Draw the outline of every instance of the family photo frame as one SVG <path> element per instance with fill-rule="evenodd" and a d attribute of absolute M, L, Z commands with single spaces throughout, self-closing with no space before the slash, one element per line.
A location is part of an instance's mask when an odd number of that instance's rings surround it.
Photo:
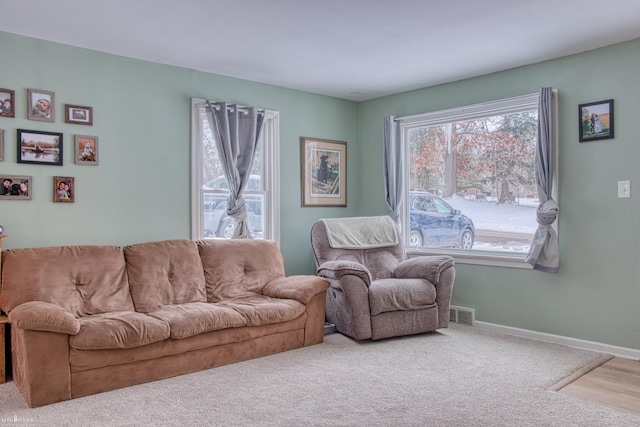
<path fill-rule="evenodd" d="M 31 176 L 13 175 L 0 175 L 1 186 L 0 187 L 0 200 L 31 200 L 32 186 L 32 182 L 33 180 Z"/>
<path fill-rule="evenodd" d="M 55 92 L 36 89 L 28 89 L 28 105 L 27 118 L 30 120 L 50 122 L 55 122 Z"/>
<path fill-rule="evenodd" d="M 6 117 L 15 118 L 15 91 L 13 90 L 0 88 L 0 117 Z"/>
<path fill-rule="evenodd" d="M 75 105 L 65 104 L 65 121 L 66 123 L 83 125 L 92 126 L 93 122 L 93 108 L 88 106 L 81 106 Z"/>
<path fill-rule="evenodd" d="M 25 163 L 63 166 L 63 133 L 17 129 L 17 163 Z"/>
<path fill-rule="evenodd" d="M 99 164 L 98 149 L 98 136 L 75 135 L 75 163 L 82 165 L 91 165 L 96 166 Z"/>
<path fill-rule="evenodd" d="M 75 199 L 75 181 L 74 177 L 53 176 L 53 201 L 63 203 L 74 203 Z"/>
<path fill-rule="evenodd" d="M 579 141 L 582 142 L 614 138 L 614 118 L 613 99 L 582 104 L 579 105 Z"/>
<path fill-rule="evenodd" d="M 347 207 L 347 197 L 346 192 L 347 146 L 346 142 L 305 137 L 301 137 L 301 171 L 302 207 Z"/>

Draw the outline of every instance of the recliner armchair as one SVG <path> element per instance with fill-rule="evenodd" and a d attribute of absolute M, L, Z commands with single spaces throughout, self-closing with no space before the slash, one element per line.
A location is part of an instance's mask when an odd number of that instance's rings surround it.
<path fill-rule="evenodd" d="M 450 302 L 455 276 L 454 259 L 449 256 L 424 256 L 407 259 L 400 234 L 393 220 L 387 216 L 377 217 L 359 217 L 319 220 L 311 228 L 311 239 L 318 275 L 329 280 L 330 286 L 326 292 L 326 320 L 335 325 L 337 331 L 358 340 L 377 340 L 397 336 L 425 333 L 448 327 Z"/>

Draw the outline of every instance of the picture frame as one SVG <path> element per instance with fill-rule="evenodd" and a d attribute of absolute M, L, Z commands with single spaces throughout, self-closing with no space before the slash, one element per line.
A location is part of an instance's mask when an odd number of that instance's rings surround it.
<path fill-rule="evenodd" d="M 74 139 L 75 143 L 75 148 L 74 153 L 75 163 L 81 165 L 90 165 L 95 166 L 99 165 L 99 153 L 98 138 L 97 136 L 75 135 Z"/>
<path fill-rule="evenodd" d="M 4 146 L 4 139 L 5 131 L 4 129 L 0 129 L 0 161 L 4 161 L 4 151 L 5 153 Z"/>
<path fill-rule="evenodd" d="M 93 107 L 65 104 L 65 123 L 93 126 Z"/>
<path fill-rule="evenodd" d="M 28 89 L 28 105 L 27 118 L 30 120 L 50 122 L 55 122 L 55 92 L 36 89 Z"/>
<path fill-rule="evenodd" d="M 8 89 L 0 88 L 0 117 L 6 117 L 15 118 L 15 91 Z"/>
<path fill-rule="evenodd" d="M 301 193 L 302 207 L 347 207 L 347 142 L 305 137 L 301 137 Z"/>
<path fill-rule="evenodd" d="M 29 176 L 0 174 L 0 200 L 31 200 L 31 196 L 33 188 L 33 178 Z"/>
<path fill-rule="evenodd" d="M 75 181 L 74 177 L 53 176 L 53 201 L 61 203 L 75 203 Z"/>
<path fill-rule="evenodd" d="M 63 166 L 63 133 L 17 129 L 17 163 L 24 163 Z"/>
<path fill-rule="evenodd" d="M 608 100 L 580 104 L 578 113 L 579 119 L 579 141 L 584 142 L 597 140 L 610 139 L 614 138 L 614 102 L 612 98 Z"/>

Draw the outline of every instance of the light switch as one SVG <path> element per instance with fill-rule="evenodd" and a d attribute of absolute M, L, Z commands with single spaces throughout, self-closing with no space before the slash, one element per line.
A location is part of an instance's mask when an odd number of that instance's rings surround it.
<path fill-rule="evenodd" d="M 630 182 L 631 181 L 628 180 L 624 181 L 618 181 L 618 198 L 629 198 L 631 197 L 630 188 Z"/>

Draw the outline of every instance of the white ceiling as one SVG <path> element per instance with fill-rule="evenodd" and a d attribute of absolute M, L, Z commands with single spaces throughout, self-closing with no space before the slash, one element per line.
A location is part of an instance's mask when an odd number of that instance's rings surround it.
<path fill-rule="evenodd" d="M 109 53 L 358 101 L 495 72 L 580 52 L 640 37 L 640 0 L 252 0 L 0 0 L 0 30 Z"/>

